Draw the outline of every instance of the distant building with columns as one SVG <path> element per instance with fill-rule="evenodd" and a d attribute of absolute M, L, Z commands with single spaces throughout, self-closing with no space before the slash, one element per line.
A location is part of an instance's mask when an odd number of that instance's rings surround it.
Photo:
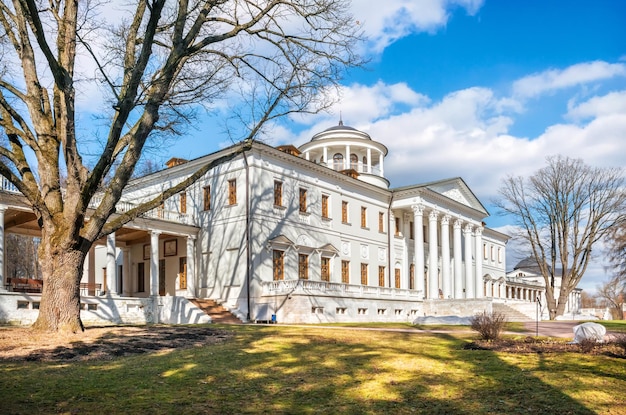
<path fill-rule="evenodd" d="M 87 260 L 81 290 L 85 321 L 189 323 L 211 321 L 199 308 L 204 300 L 214 300 L 243 321 L 274 321 L 286 323 L 353 322 L 407 322 L 426 315 L 449 316 L 469 316 L 482 311 L 512 311 L 513 319 L 531 319 L 534 315 L 534 291 L 523 299 L 516 287 L 537 288 L 533 281 L 511 280 L 506 273 L 506 235 L 485 227 L 484 220 L 489 214 L 462 178 L 453 178 L 392 189 L 383 172 L 387 148 L 363 132 L 339 123 L 299 147 L 288 145 L 274 147 L 257 142 L 241 154 L 236 145 L 193 160 L 171 159 L 166 169 L 131 181 L 116 209 L 123 212 L 187 178 L 200 167 L 216 160 L 222 160 L 189 188 L 94 246 Z M 36 236 L 38 226 L 26 203 L 5 180 L 0 197 L 3 231 Z M 0 319 L 28 321 L 37 312 L 37 292 L 24 293 L 3 274 L 2 310 L 9 310 Z"/>

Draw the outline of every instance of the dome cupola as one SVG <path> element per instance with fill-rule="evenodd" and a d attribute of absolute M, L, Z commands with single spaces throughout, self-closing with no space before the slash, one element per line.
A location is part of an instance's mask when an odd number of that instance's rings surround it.
<path fill-rule="evenodd" d="M 314 135 L 311 140 L 298 148 L 304 158 L 337 171 L 343 172 L 360 180 L 385 188 L 389 188 L 389 182 L 384 176 L 384 159 L 388 151 L 384 145 L 375 141 L 366 133 L 349 126 L 344 125 L 341 119 L 338 124 Z"/>

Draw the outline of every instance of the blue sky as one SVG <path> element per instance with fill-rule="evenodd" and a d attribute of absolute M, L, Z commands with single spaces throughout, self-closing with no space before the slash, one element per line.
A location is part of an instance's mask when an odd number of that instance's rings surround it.
<path fill-rule="evenodd" d="M 370 41 L 362 50 L 371 61 L 367 68 L 351 70 L 342 82 L 341 98 L 330 113 L 284 119 L 271 130 L 266 141 L 275 145 L 289 143 L 300 145 L 322 130 L 337 124 L 341 112 L 344 123 L 367 132 L 390 149 L 384 169 L 393 187 L 461 176 L 493 215 L 486 220 L 488 226 L 504 230 L 509 220 L 498 216 L 491 203 L 504 176 L 509 174 L 527 176 L 544 165 L 546 156 L 559 154 L 584 159 L 589 165 L 626 167 L 626 2 L 621 0 L 565 1 L 514 0 L 506 1 L 484 0 L 353 0 L 352 11 Z M 207 119 L 164 154 L 154 155 L 164 161 L 171 157 L 196 158 L 230 143 L 216 132 L 214 119 Z M 591 290 L 606 277 L 602 269 L 602 258 L 597 258 L 581 285 Z"/>

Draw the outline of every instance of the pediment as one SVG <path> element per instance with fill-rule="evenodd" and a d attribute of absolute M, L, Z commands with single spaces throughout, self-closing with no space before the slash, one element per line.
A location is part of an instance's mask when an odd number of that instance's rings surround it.
<path fill-rule="evenodd" d="M 478 198 L 473 193 L 464 181 L 460 178 L 454 178 L 431 183 L 424 186 L 430 190 L 440 194 L 452 200 L 476 210 L 483 212 L 488 216 L 488 213 Z"/>

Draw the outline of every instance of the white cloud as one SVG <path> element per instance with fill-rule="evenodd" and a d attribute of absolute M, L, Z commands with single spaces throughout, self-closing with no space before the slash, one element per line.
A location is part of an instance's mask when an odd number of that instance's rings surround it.
<path fill-rule="evenodd" d="M 626 65 L 601 61 L 595 61 L 573 65 L 562 70 L 556 69 L 552 69 L 530 75 L 516 81 L 513 85 L 513 92 L 515 96 L 527 98 L 535 97 L 540 95 L 562 89 L 608 79 L 619 76 L 623 77 L 626 76 Z"/>
<path fill-rule="evenodd" d="M 578 104 L 574 98 L 568 102 L 568 110 L 567 117 L 574 120 L 587 119 L 602 116 L 606 116 L 626 113 L 626 91 L 619 91 L 617 92 L 612 92 L 603 96 L 595 96 L 584 102 Z"/>
<path fill-rule="evenodd" d="M 472 15 L 476 13 L 483 4 L 483 0 L 389 0 L 376 2 L 374 7 L 370 0 L 353 0 L 352 8 L 355 19 L 361 24 L 371 43 L 370 51 L 379 52 L 395 41 L 412 33 L 421 32 L 427 32 L 432 33 L 446 25 L 449 19 L 451 10 L 458 7 L 465 9 L 468 14 Z"/>

